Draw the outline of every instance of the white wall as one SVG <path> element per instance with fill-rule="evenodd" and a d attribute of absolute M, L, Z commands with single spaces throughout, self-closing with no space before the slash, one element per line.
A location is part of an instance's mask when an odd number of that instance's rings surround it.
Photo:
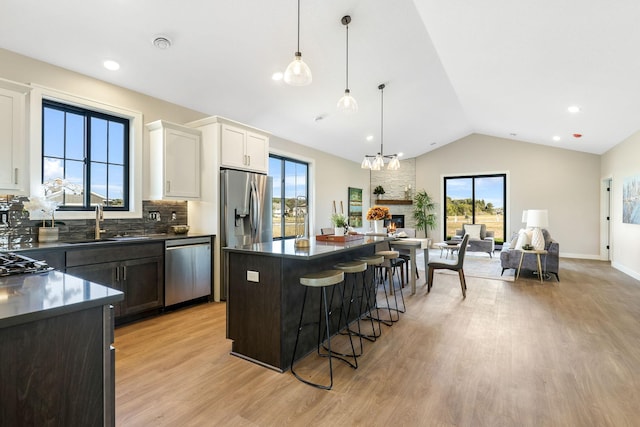
<path fill-rule="evenodd" d="M 307 147 L 272 135 L 270 141 L 270 151 L 279 154 L 292 158 L 310 162 L 310 187 L 314 193 L 310 195 L 313 204 L 310 208 L 312 215 L 310 221 L 311 235 L 320 234 L 320 227 L 332 227 L 329 219 L 332 212 L 333 201 L 335 201 L 339 212 L 342 201 L 345 215 L 347 214 L 348 204 L 348 187 L 363 188 L 363 201 L 364 215 L 370 202 L 369 171 L 360 168 L 360 164 Z M 365 226 L 367 221 L 363 219 Z"/>
<path fill-rule="evenodd" d="M 640 175 L 640 133 L 639 131 L 601 156 L 601 167 L 600 174 L 602 179 L 611 178 L 612 184 L 610 197 L 611 201 L 610 211 L 611 215 L 610 227 L 611 233 L 610 237 L 611 257 L 612 266 L 640 280 L 640 232 L 640 225 L 634 224 L 627 224 L 622 222 L 622 200 L 624 179 L 631 176 Z"/>
<path fill-rule="evenodd" d="M 424 189 L 438 201 L 439 227 L 431 233 L 436 241 L 442 239 L 443 197 L 443 177 L 476 174 L 507 173 L 507 237 L 522 227 L 521 218 L 523 209 L 549 209 L 549 230 L 553 238 L 559 242 L 561 256 L 583 258 L 600 259 L 600 228 L 599 217 L 600 195 L 600 156 L 591 154 L 477 134 L 473 134 L 416 158 L 416 189 Z"/>

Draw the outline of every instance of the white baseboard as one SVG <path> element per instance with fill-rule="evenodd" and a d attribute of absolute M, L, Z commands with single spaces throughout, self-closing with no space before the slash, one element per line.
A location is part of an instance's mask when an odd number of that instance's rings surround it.
<path fill-rule="evenodd" d="M 628 268 L 618 263 L 612 262 L 611 265 L 614 268 L 624 273 L 637 280 L 640 280 L 640 273 L 639 273 Z"/>

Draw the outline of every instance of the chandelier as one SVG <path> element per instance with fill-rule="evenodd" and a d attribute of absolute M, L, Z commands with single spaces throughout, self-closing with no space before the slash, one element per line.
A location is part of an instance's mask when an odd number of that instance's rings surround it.
<path fill-rule="evenodd" d="M 400 167 L 400 163 L 397 154 L 385 155 L 383 148 L 383 135 L 384 113 L 384 92 L 385 84 L 380 84 L 378 88 L 381 94 L 381 120 L 380 143 L 380 151 L 375 155 L 365 155 L 360 168 L 374 170 L 378 171 L 383 169 L 386 160 L 388 160 L 387 170 L 398 170 Z"/>

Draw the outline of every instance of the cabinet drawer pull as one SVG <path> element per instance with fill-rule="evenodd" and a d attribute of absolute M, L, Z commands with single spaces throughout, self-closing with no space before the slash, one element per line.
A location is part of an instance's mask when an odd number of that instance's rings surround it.
<path fill-rule="evenodd" d="M 126 281 L 127 279 L 127 271 L 126 266 L 124 266 L 122 267 L 123 271 L 123 281 Z"/>
<path fill-rule="evenodd" d="M 118 267 L 116 267 L 116 282 L 119 282 L 120 280 L 120 276 L 119 271 L 120 273 L 120 268 Z"/>
<path fill-rule="evenodd" d="M 14 168 L 14 184 L 18 185 L 19 168 Z"/>
<path fill-rule="evenodd" d="M 172 181 L 168 180 L 166 182 L 166 192 L 169 193 L 171 192 L 171 182 Z"/>

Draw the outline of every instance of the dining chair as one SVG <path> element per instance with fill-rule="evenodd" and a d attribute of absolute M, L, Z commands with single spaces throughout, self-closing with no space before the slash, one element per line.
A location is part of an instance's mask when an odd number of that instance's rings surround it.
<path fill-rule="evenodd" d="M 439 269 L 447 269 L 453 271 L 457 271 L 459 276 L 463 297 L 466 298 L 466 282 L 463 269 L 464 258 L 467 248 L 469 237 L 466 233 L 460 244 L 458 251 L 458 257 L 456 262 L 448 262 L 444 261 L 438 262 L 433 261 L 428 263 L 428 288 L 427 292 L 430 292 L 433 282 L 434 270 Z"/>

